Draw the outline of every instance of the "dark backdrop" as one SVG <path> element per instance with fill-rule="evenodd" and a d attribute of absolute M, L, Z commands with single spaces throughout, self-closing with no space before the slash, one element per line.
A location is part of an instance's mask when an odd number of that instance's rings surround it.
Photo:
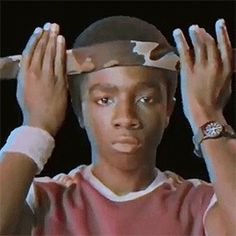
<path fill-rule="evenodd" d="M 57 22 L 61 27 L 61 32 L 66 37 L 68 49 L 72 46 L 73 41 L 81 31 L 94 21 L 103 17 L 114 15 L 127 15 L 139 17 L 156 25 L 166 36 L 169 41 L 174 44 L 172 37 L 172 30 L 177 27 L 182 28 L 186 33 L 188 28 L 192 24 L 198 24 L 214 35 L 214 23 L 219 18 L 223 18 L 226 20 L 232 43 L 236 47 L 235 32 L 235 2 L 225 1 L 196 2 L 178 1 L 170 2 L 172 1 L 161 2 L 150 1 L 128 2 L 124 1 L 110 2 L 91 1 L 85 2 L 68 1 L 56 2 L 49 2 L 45 1 L 39 2 L 25 2 L 21 1 L 11 2 L 3 1 L 1 4 L 1 56 L 12 55 L 21 53 L 29 37 L 36 26 L 41 26 L 46 22 Z M 171 121 L 160 146 L 157 152 L 157 165 L 161 170 L 168 169 L 174 171 L 187 178 L 195 177 L 209 180 L 205 166 L 204 161 L 193 156 L 192 133 L 182 111 L 179 88 L 176 95 L 177 103 Z M 85 132 L 79 128 L 75 117 L 69 105 L 67 117 L 64 124 L 56 138 L 56 147 L 42 174 L 52 176 L 60 172 L 67 172 L 74 167 L 80 164 L 86 164 L 90 163 L 90 149 Z M 7 81 L 1 81 L 1 147 L 5 142 L 7 137 L 12 129 L 21 125 L 21 113 L 15 98 L 16 80 L 11 80 Z M 235 127 L 235 80 L 234 80 L 232 97 L 225 110 L 225 116 L 229 123 Z"/>

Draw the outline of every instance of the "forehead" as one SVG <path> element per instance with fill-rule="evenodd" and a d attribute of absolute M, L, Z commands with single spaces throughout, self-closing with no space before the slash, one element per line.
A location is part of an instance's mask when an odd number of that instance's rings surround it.
<path fill-rule="evenodd" d="M 118 66 L 120 67 L 116 67 L 108 68 L 98 71 L 90 73 L 86 82 L 86 85 L 87 89 L 88 89 L 97 84 L 98 85 L 109 84 L 118 87 L 122 88 L 123 87 L 144 87 L 155 87 L 163 83 L 167 78 L 167 74 L 164 70 L 155 68 L 151 68 L 140 66 Z M 99 88 L 99 86 L 96 87 Z"/>

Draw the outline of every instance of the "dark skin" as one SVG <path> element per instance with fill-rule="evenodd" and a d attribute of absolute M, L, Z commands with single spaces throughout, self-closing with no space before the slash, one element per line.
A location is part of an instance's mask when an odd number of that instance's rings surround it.
<path fill-rule="evenodd" d="M 84 126 L 88 134 L 92 148 L 93 172 L 99 179 L 113 191 L 118 194 L 123 194 L 145 188 L 155 177 L 156 150 L 161 140 L 164 131 L 167 126 L 173 109 L 174 101 L 172 97 L 167 97 L 167 79 L 164 70 L 147 68 L 141 66 L 129 67 L 115 67 L 91 73 L 88 78 L 82 85 L 82 122 L 81 126 Z"/>
<path fill-rule="evenodd" d="M 138 103 L 134 103 L 134 85 L 140 78 L 138 71 L 145 77 L 145 73 L 135 67 L 133 72 L 117 67 L 90 74 L 91 76 L 88 85 L 100 78 L 102 83 L 109 79 L 118 89 L 118 97 L 114 101 L 118 102 L 119 106 L 115 103 L 105 107 L 109 112 L 100 111 L 100 108 L 94 109 L 99 104 L 87 99 L 83 100 L 84 125 L 88 132 L 92 144 L 94 168 L 93 172 L 100 180 L 118 194 L 122 194 L 144 188 L 154 177 L 154 152 L 168 123 L 173 106 L 164 99 L 155 105 L 153 109 L 139 109 Z M 231 92 L 230 87 L 230 80 L 232 72 L 232 50 L 224 20 L 217 20 L 216 25 L 217 40 L 213 39 L 203 28 L 191 27 L 189 33 L 194 49 L 194 54 L 190 53 L 189 46 L 182 31 L 178 29 L 174 31 L 174 36 L 180 56 L 181 68 L 180 72 L 182 100 L 184 112 L 193 130 L 210 120 L 216 120 L 227 124 L 223 114 L 224 105 Z M 53 24 L 36 31 L 31 37 L 23 53 L 20 73 L 18 77 L 17 97 L 23 114 L 24 124 L 44 129 L 54 136 L 62 125 L 65 115 L 67 100 L 67 80 L 65 66 L 65 41 L 62 36 L 58 36 L 60 26 Z M 236 189 L 235 174 L 236 140 L 226 137 L 206 140 L 201 145 L 216 196 L 218 201 L 207 213 L 205 221 L 205 226 L 208 235 L 235 235 L 236 215 L 235 203 Z M 16 228 L 17 223 L 22 227 L 20 220 L 29 227 L 26 234 L 30 234 L 28 230 L 31 226 L 29 219 L 33 219 L 34 215 L 24 202 L 31 183 L 37 171 L 36 164 L 23 153 L 7 152 L 1 155 L 0 178 L 1 193 L 0 198 L 1 206 L 0 231 L 1 235 L 19 232 Z M 123 151 L 136 150 L 137 159 L 132 155 L 122 153 L 114 155 L 103 155 L 106 153 L 113 154 L 109 138 L 116 138 L 124 134 L 118 133 L 122 130 L 132 135 L 137 135 L 141 143 L 143 139 L 142 134 L 146 138 L 151 137 L 152 127 L 156 132 L 156 146 L 151 141 L 149 146 L 144 145 L 146 153 L 140 148 L 133 149 L 132 145 L 123 146 Z M 131 113 L 132 120 L 139 120 L 142 125 L 132 126 L 126 120 L 126 125 L 111 125 L 111 121 Z M 93 140 L 103 140 L 99 149 Z M 117 136 L 110 136 L 114 131 Z M 135 105 L 136 110 L 130 109 Z M 161 93 L 165 99 L 165 92 Z M 95 162 L 95 150 L 97 154 Z M 122 82 L 126 81 L 124 87 Z M 137 130 L 133 132 L 134 126 Z M 110 129 L 104 131 L 106 127 Z"/>

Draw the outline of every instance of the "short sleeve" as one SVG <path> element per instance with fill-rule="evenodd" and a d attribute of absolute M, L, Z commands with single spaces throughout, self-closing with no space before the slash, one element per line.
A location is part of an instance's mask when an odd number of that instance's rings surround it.
<path fill-rule="evenodd" d="M 217 201 L 217 198 L 215 193 L 214 193 L 210 201 L 208 206 L 205 211 L 203 217 L 203 223 L 205 234 L 206 236 L 208 235 L 207 232 L 205 225 L 205 222 L 207 214 L 212 207 L 214 206 Z"/>

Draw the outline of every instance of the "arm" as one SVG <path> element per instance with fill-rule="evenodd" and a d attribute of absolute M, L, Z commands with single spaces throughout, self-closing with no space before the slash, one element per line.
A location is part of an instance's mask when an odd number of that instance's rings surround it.
<path fill-rule="evenodd" d="M 55 136 L 65 117 L 67 98 L 67 82 L 65 74 L 65 42 L 63 36 L 58 36 L 59 28 L 57 24 L 52 24 L 51 29 L 47 28 L 43 30 L 39 28 L 31 37 L 23 53 L 20 72 L 18 76 L 17 91 L 17 98 L 23 114 L 23 124 L 43 129 L 53 136 Z M 0 159 L 0 184 L 1 188 L 0 201 L 1 207 L 0 230 L 0 234 L 16 233 L 15 231 L 20 219 L 26 214 L 32 214 L 28 211 L 25 213 L 24 202 L 30 186 L 37 171 L 37 165 L 27 155 L 15 152 L 2 152 Z"/>
<path fill-rule="evenodd" d="M 23 154 L 19 153 L 6 153 L 1 156 L 0 173 L 0 183 L 1 187 L 0 202 L 1 207 L 0 228 L 0 235 L 14 233 L 14 230 L 20 218 L 26 196 L 37 169 L 33 161 Z"/>
<path fill-rule="evenodd" d="M 223 20 L 219 20 L 216 24 L 216 28 L 217 42 L 202 28 L 195 26 L 190 27 L 189 33 L 193 45 L 194 53 L 194 57 L 190 52 L 189 47 L 181 30 L 175 30 L 174 36 L 180 56 L 181 66 L 181 90 L 183 103 L 184 113 L 190 124 L 194 133 L 196 133 L 197 128 L 209 121 L 214 120 L 227 124 L 223 114 L 223 110 L 231 93 L 231 82 L 233 62 L 233 57 L 232 50 L 225 24 Z M 211 208 L 206 218 L 206 227 L 210 235 L 219 235 L 219 231 L 227 235 L 235 235 L 236 231 L 235 227 L 236 223 L 236 139 L 224 137 L 219 137 L 221 138 L 204 140 L 201 145 L 204 157 L 213 187 L 218 200 L 215 206 Z"/>

